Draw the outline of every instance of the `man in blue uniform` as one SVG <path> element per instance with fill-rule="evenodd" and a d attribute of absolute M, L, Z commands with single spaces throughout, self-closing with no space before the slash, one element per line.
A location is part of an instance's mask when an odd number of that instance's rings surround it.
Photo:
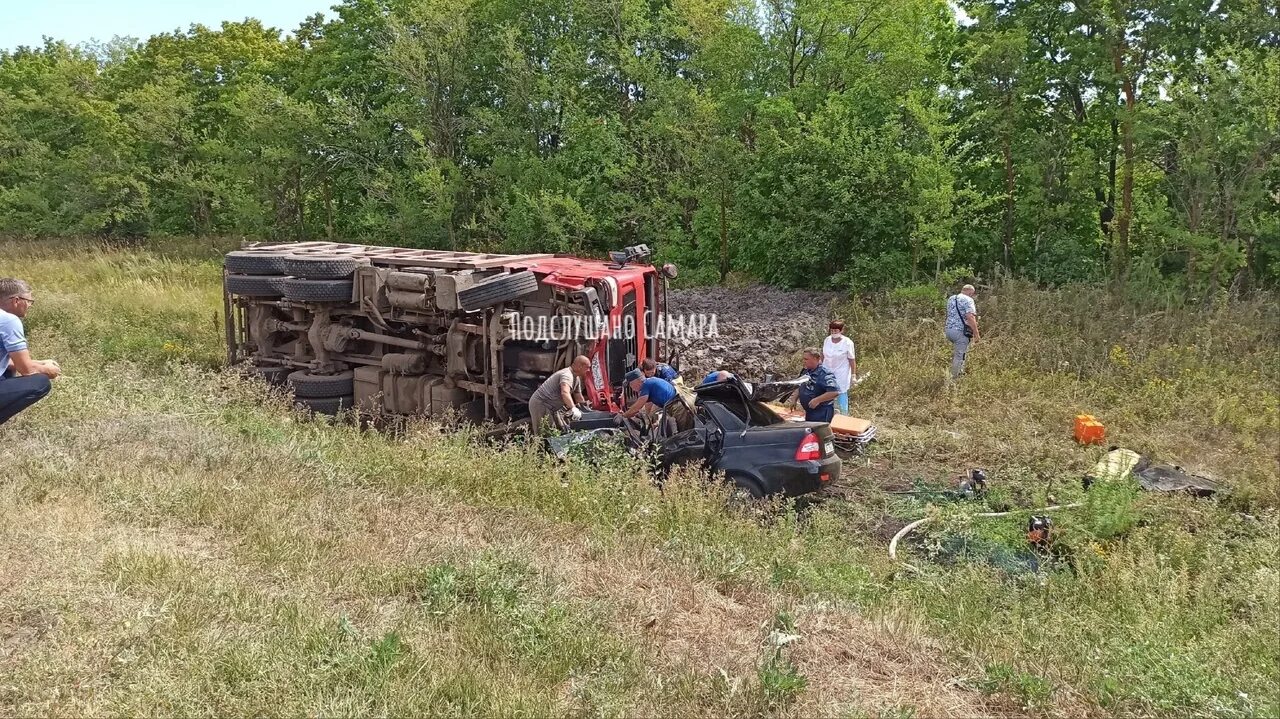
<path fill-rule="evenodd" d="M 704 385 L 722 381 L 726 381 L 733 378 L 733 374 L 727 371 L 718 370 L 710 372 L 706 375 L 700 384 Z"/>
<path fill-rule="evenodd" d="M 648 357 L 640 363 L 640 368 L 643 374 L 647 378 L 657 377 L 672 383 L 674 383 L 679 376 L 678 372 L 668 364 L 656 362 Z"/>
<path fill-rule="evenodd" d="M 645 378 L 641 370 L 637 369 L 628 373 L 625 379 L 629 384 L 631 391 L 637 393 L 638 397 L 631 407 L 618 415 L 619 421 L 633 417 L 641 412 L 653 412 L 661 409 L 668 402 L 677 396 L 677 392 L 675 388 L 669 381 L 656 377 Z"/>
<path fill-rule="evenodd" d="M 822 365 L 823 357 L 821 350 L 814 348 L 804 350 L 804 369 L 800 376 L 809 380 L 801 386 L 799 392 L 799 401 L 805 412 L 805 421 L 818 422 L 830 422 L 834 415 L 834 401 L 840 394 L 839 387 L 836 377 Z"/>

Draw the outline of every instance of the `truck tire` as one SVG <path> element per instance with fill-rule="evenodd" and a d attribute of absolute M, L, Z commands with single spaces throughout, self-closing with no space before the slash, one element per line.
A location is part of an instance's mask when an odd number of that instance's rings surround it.
<path fill-rule="evenodd" d="M 481 282 L 458 292 L 459 306 L 465 311 L 471 311 L 519 298 L 538 290 L 538 281 L 533 272 L 527 270 L 519 272 L 501 275 Z"/>
<path fill-rule="evenodd" d="M 283 260 L 284 274 L 299 278 L 318 280 L 344 279 L 350 277 L 359 265 L 368 264 L 366 260 L 348 257 L 317 255 L 289 255 Z"/>
<path fill-rule="evenodd" d="M 347 371 L 332 375 L 313 375 L 306 371 L 295 371 L 288 375 L 288 383 L 297 398 L 330 398 L 349 395 L 353 394 L 353 371 Z"/>
<path fill-rule="evenodd" d="M 252 372 L 260 377 L 271 386 L 279 386 L 284 385 L 289 374 L 293 371 L 291 367 L 283 366 L 258 366 L 254 365 Z"/>
<path fill-rule="evenodd" d="M 353 282 L 349 280 L 329 280 L 303 279 L 291 277 L 283 279 L 283 295 L 290 300 L 302 302 L 350 302 L 353 294 Z"/>
<path fill-rule="evenodd" d="M 295 406 L 320 414 L 335 416 L 342 411 L 351 409 L 354 405 L 354 396 L 348 395 L 339 397 L 315 398 L 300 398 L 295 401 Z"/>
<path fill-rule="evenodd" d="M 228 274 L 225 279 L 225 289 L 231 294 L 247 297 L 264 298 L 278 298 L 284 293 L 286 277 L 266 275 Z"/>
<path fill-rule="evenodd" d="M 286 253 L 270 252 L 234 251 L 227 254 L 224 258 L 224 268 L 231 273 L 247 275 L 289 275 L 285 270 Z"/>

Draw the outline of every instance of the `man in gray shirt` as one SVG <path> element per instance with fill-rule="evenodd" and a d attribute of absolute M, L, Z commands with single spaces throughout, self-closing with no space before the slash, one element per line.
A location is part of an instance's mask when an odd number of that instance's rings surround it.
<path fill-rule="evenodd" d="M 952 379 L 958 378 L 963 372 L 967 350 L 972 343 L 978 341 L 979 334 L 976 311 L 976 304 L 973 298 L 976 293 L 974 286 L 966 284 L 959 293 L 948 298 L 945 326 L 945 336 L 953 344 L 953 351 L 950 375 Z"/>
<path fill-rule="evenodd" d="M 542 433 L 544 422 L 562 431 L 568 428 L 564 417 L 566 412 L 576 420 L 583 416 L 577 405 L 585 403 L 583 385 L 590 372 L 590 360 L 585 356 L 577 356 L 570 366 L 552 373 L 533 394 L 529 402 L 531 422 L 535 432 Z"/>

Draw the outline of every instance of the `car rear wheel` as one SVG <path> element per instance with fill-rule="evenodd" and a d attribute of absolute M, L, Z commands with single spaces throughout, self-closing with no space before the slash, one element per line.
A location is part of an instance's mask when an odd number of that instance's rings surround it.
<path fill-rule="evenodd" d="M 757 482 L 748 476 L 733 473 L 726 478 L 731 485 L 730 494 L 730 503 L 739 506 L 750 506 L 765 496 L 763 490 Z"/>

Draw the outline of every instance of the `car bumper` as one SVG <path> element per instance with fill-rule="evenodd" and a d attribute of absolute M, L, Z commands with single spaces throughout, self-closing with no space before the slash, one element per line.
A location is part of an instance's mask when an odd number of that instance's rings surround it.
<path fill-rule="evenodd" d="M 760 476 L 763 481 L 766 494 L 782 494 L 786 496 L 797 496 L 816 492 L 838 480 L 842 466 L 842 460 L 837 456 L 833 455 L 825 459 L 771 465 L 761 468 Z"/>

